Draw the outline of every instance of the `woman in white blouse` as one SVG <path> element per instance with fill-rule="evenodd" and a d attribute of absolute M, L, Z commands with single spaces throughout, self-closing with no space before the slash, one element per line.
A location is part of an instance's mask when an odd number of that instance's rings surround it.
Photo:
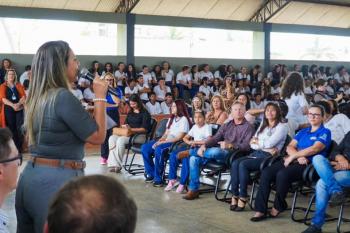
<path fill-rule="evenodd" d="M 230 207 L 230 211 L 240 211 L 244 210 L 248 196 L 247 192 L 247 188 L 249 181 L 249 173 L 259 169 L 262 162 L 266 157 L 276 154 L 281 151 L 288 133 L 288 127 L 286 123 L 284 123 L 281 111 L 277 104 L 271 102 L 266 105 L 264 113 L 264 118 L 256 133 L 250 142 L 251 147 L 254 151 L 247 156 L 233 161 L 231 168 L 231 191 L 233 195 Z"/>
<path fill-rule="evenodd" d="M 307 119 L 306 115 L 308 111 L 308 104 L 304 94 L 304 81 L 300 74 L 296 72 L 291 72 L 288 77 L 284 80 L 281 91 L 281 96 L 283 100 L 287 103 L 289 111 L 288 112 L 287 119 L 291 118 L 298 123 L 299 127 L 303 127 L 303 125 L 307 124 Z"/>

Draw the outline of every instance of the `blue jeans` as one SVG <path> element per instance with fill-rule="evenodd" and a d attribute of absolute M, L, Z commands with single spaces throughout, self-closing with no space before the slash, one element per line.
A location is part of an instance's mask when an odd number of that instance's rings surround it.
<path fill-rule="evenodd" d="M 342 191 L 342 187 L 350 187 L 350 171 L 335 171 L 328 160 L 328 159 L 321 155 L 318 155 L 313 157 L 312 163 L 320 177 L 319 181 L 317 182 L 316 189 L 316 210 L 314 216 L 312 220 L 312 224 L 313 224 L 321 229 L 325 221 L 325 217 L 327 205 L 331 195 L 336 192 Z"/>
<path fill-rule="evenodd" d="M 198 156 L 197 154 L 198 148 L 190 150 L 190 159 L 189 163 L 190 167 L 190 178 L 189 189 L 192 191 L 198 191 L 200 184 L 199 177 L 200 179 L 200 169 L 207 161 L 212 160 L 217 160 L 215 161 L 224 163 L 226 158 L 229 154 L 230 153 L 226 150 L 225 150 L 215 147 L 211 148 L 210 148 L 205 151 L 203 157 Z"/>
<path fill-rule="evenodd" d="M 46 221 L 49 205 L 56 192 L 67 182 L 73 179 L 84 175 L 84 170 L 75 170 L 62 167 L 52 167 L 34 164 L 30 161 L 29 161 L 20 176 L 16 193 L 16 197 L 15 206 L 17 218 L 17 233 L 39 233 L 43 232 L 43 227 Z"/>
<path fill-rule="evenodd" d="M 177 170 L 179 163 L 180 160 L 177 159 L 177 154 L 180 152 L 187 150 L 185 147 L 184 147 L 176 150 L 171 153 L 170 152 L 169 163 L 169 174 L 168 176 L 169 180 L 172 180 L 177 178 Z M 180 184 L 185 185 L 189 176 L 189 159 L 188 157 L 181 159 L 182 164 L 181 171 L 180 180 Z"/>
<path fill-rule="evenodd" d="M 171 147 L 172 143 L 164 143 L 158 146 L 154 149 L 152 147 L 156 142 L 157 141 L 153 140 L 147 143 L 143 144 L 141 148 L 143 159 L 144 161 L 145 171 L 148 177 L 154 178 L 154 182 L 163 182 L 163 175 L 165 164 L 164 158 L 166 150 L 167 149 Z M 153 160 L 153 154 L 154 156 L 154 163 Z"/>
<path fill-rule="evenodd" d="M 189 89 L 187 86 L 180 84 L 176 84 L 177 89 L 178 87 L 179 93 L 179 97 L 182 98 L 183 98 L 184 91 L 187 90 L 190 92 L 191 99 L 192 98 L 195 96 L 196 92 L 197 91 L 193 88 Z"/>
<path fill-rule="evenodd" d="M 237 159 L 232 162 L 231 169 L 231 191 L 233 195 L 233 196 L 238 197 L 238 196 L 244 198 L 248 197 L 247 190 L 249 179 L 250 179 L 249 174 L 250 172 L 259 170 L 260 166 L 260 165 L 265 158 L 271 155 L 272 154 L 259 150 L 258 150 L 252 153 L 248 156 Z"/>

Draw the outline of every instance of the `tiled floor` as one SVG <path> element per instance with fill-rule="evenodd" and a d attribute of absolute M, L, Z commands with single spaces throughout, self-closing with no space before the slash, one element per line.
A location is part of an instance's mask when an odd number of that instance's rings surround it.
<path fill-rule="evenodd" d="M 198 200 L 192 201 L 186 201 L 182 199 L 180 195 L 174 192 L 165 192 L 160 188 L 155 188 L 149 184 L 145 184 L 143 175 L 137 176 L 128 175 L 124 170 L 122 174 L 112 174 L 108 172 L 105 166 L 99 165 L 99 158 L 91 149 L 87 158 L 87 165 L 86 174 L 105 174 L 114 177 L 123 183 L 132 194 L 137 203 L 138 209 L 138 220 L 136 233 L 207 233 L 211 232 L 220 233 L 229 232 L 252 233 L 264 233 L 301 232 L 307 227 L 299 223 L 295 223 L 291 221 L 289 211 L 283 212 L 278 219 L 270 219 L 260 223 L 253 223 L 248 220 L 254 214 L 248 207 L 246 211 L 240 213 L 236 213 L 229 211 L 229 204 L 216 201 L 212 193 L 202 195 Z M 5 207 L 11 218 L 11 232 L 15 232 L 16 219 L 14 211 L 14 193 L 6 200 Z M 335 223 L 327 223 L 323 232 L 335 232 Z M 307 197 L 302 197 L 300 202 L 305 206 L 308 199 Z M 339 208 L 331 208 L 330 211 L 334 215 Z M 349 229 L 350 225 L 344 224 L 344 229 Z M 350 211 L 346 211 L 344 216 L 348 216 Z M 288 200 L 290 204 L 291 199 L 289 196 Z"/>

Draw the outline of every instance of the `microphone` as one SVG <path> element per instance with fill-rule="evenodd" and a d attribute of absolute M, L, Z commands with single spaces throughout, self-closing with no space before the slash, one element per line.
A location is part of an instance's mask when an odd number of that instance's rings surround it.
<path fill-rule="evenodd" d="M 79 77 L 83 78 L 91 82 L 92 84 L 95 77 L 93 74 L 91 74 L 87 68 L 82 68 L 81 72 L 80 70 L 80 75 Z M 113 95 L 119 98 L 119 96 L 116 90 L 113 88 L 109 86 L 108 87 L 107 93 L 108 91 L 108 93 Z"/>

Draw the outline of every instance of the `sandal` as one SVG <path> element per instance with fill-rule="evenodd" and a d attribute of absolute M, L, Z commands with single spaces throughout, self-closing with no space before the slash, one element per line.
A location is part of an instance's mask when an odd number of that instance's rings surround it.
<path fill-rule="evenodd" d="M 235 211 L 235 210 L 237 207 L 238 202 L 238 198 L 236 197 L 232 197 L 232 199 L 234 199 L 236 203 L 237 204 L 232 204 L 234 205 L 230 204 L 230 209 L 231 211 Z"/>
<path fill-rule="evenodd" d="M 236 209 L 234 210 L 237 212 L 243 211 L 245 208 L 247 201 L 247 200 L 239 198 L 239 199 L 238 205 L 241 201 L 242 204 L 243 202 L 243 206 L 239 206 L 237 205 Z"/>
<path fill-rule="evenodd" d="M 277 218 L 281 212 L 279 212 L 279 211 L 275 209 L 277 212 L 277 214 L 276 215 L 272 215 L 270 210 L 270 212 L 268 212 L 268 217 L 271 218 Z"/>

